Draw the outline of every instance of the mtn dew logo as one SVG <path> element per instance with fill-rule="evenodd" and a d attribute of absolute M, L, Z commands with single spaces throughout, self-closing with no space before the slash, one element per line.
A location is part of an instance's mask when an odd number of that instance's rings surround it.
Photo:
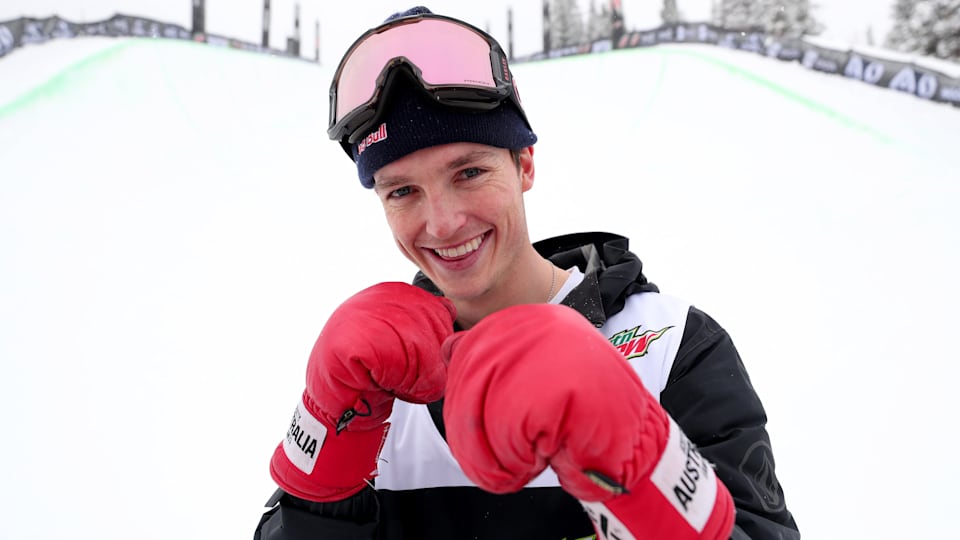
<path fill-rule="evenodd" d="M 640 333 L 641 326 L 637 326 L 632 329 L 619 332 L 611 337 L 609 341 L 622 353 L 627 360 L 643 356 L 647 354 L 651 343 L 661 337 L 668 331 L 674 327 L 672 326 L 665 327 L 659 330 L 648 330 Z"/>

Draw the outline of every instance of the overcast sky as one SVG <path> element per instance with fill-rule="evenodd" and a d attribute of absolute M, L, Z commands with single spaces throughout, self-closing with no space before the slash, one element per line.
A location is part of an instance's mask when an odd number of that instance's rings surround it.
<path fill-rule="evenodd" d="M 320 20 L 321 62 L 336 63 L 341 54 L 360 33 L 377 24 L 392 13 L 417 4 L 417 0 L 367 0 L 360 2 L 331 3 L 320 0 L 300 0 L 303 49 L 305 55 L 314 50 L 315 23 Z M 1 0 L 0 5 L 0 21 L 23 16 L 46 16 L 54 14 L 79 22 L 104 19 L 116 12 L 145 16 L 190 27 L 192 0 L 40 0 Z M 421 2 L 433 11 L 457 17 L 489 30 L 506 47 L 506 14 L 508 6 L 514 9 L 515 53 L 521 55 L 539 51 L 541 42 L 541 0 L 485 0 L 481 2 L 467 2 L 455 0 L 433 0 Z M 889 29 L 893 0 L 819 0 L 817 16 L 826 26 L 825 36 L 850 43 L 865 43 L 866 29 L 871 26 L 879 42 Z M 255 42 L 260 42 L 262 0 L 207 0 L 207 31 Z M 628 27 L 635 29 L 649 28 L 658 25 L 661 2 L 657 0 L 621 0 Z M 294 0 L 272 0 L 271 45 L 281 49 L 293 29 Z M 678 6 L 688 21 L 709 19 L 711 0 L 678 0 Z M 591 0 L 578 0 L 584 10 L 589 10 Z M 594 0 L 598 6 L 604 0 Z"/>

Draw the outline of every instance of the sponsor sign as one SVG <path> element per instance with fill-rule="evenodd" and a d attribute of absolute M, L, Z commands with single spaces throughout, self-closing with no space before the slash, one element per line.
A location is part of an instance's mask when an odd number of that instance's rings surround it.
<path fill-rule="evenodd" d="M 19 32 L 15 25 L 17 24 L 13 21 L 9 22 L 0 23 L 0 57 L 4 56 L 18 46 L 18 38 Z"/>
<path fill-rule="evenodd" d="M 677 23 L 652 29 L 629 31 L 610 39 L 601 39 L 589 44 L 542 52 L 516 59 L 517 62 L 532 61 L 581 54 L 601 53 L 613 49 L 648 47 L 666 43 L 694 43 L 709 44 L 736 50 L 752 52 L 788 62 L 797 62 L 808 69 L 844 77 L 891 90 L 912 94 L 918 98 L 960 106 L 960 80 L 931 68 L 847 49 L 838 49 L 817 45 L 796 39 L 784 39 L 767 35 L 759 29 L 727 29 L 704 23 Z"/>
<path fill-rule="evenodd" d="M 0 22 L 0 58 L 21 46 L 42 43 L 56 39 L 67 39 L 80 36 L 133 37 L 190 40 L 207 43 L 216 46 L 233 48 L 262 53 L 300 58 L 296 55 L 291 55 L 284 51 L 264 48 L 259 45 L 222 36 L 200 33 L 195 34 L 182 26 L 146 18 L 118 14 L 106 20 L 92 22 L 76 23 L 54 16 L 42 19 L 22 18 Z"/>

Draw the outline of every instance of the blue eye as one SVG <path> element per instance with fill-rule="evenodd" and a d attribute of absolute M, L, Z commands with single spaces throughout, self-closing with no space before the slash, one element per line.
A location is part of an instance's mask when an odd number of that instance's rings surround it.
<path fill-rule="evenodd" d="M 465 178 L 473 178 L 481 174 L 481 170 L 476 167 L 466 168 L 462 173 Z"/>
<path fill-rule="evenodd" d="M 390 193 L 390 198 L 400 198 L 410 194 L 411 190 L 410 186 L 405 186 L 395 190 Z"/>

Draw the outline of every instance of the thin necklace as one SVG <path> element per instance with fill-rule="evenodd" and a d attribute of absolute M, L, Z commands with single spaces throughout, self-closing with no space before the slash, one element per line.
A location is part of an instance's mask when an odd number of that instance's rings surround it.
<path fill-rule="evenodd" d="M 556 266 L 551 263 L 551 284 L 549 292 L 545 303 L 549 303 L 553 297 L 554 293 L 554 289 L 556 284 Z"/>

